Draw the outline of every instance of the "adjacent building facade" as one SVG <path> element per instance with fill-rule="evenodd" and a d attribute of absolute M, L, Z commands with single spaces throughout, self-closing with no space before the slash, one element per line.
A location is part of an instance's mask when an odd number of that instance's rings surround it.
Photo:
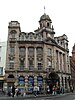
<path fill-rule="evenodd" d="M 6 50 L 7 44 L 6 46 L 7 42 L 0 42 L 0 91 L 3 91 L 5 79 L 5 71 L 6 59 Z"/>
<path fill-rule="evenodd" d="M 39 28 L 33 32 L 25 33 L 27 32 L 21 32 L 20 23 L 17 21 L 12 21 L 9 23 L 8 30 L 7 50 L 6 61 L 5 76 L 5 80 L 6 80 L 5 84 L 8 87 L 12 86 L 14 83 L 19 89 L 24 88 L 27 90 L 25 91 L 32 91 L 33 87 L 36 85 L 42 88 L 41 89 L 41 90 L 45 90 L 48 84 L 48 80 L 52 72 L 55 78 L 57 74 L 59 81 L 57 79 L 56 84 L 57 82 L 60 86 L 64 86 L 65 89 L 68 89 L 70 85 L 71 74 L 70 65 L 69 54 L 68 43 L 68 39 L 66 35 L 64 33 L 63 35 L 58 37 L 54 37 L 55 34 L 54 29 L 52 23 L 52 21 L 49 16 L 44 13 L 40 18 L 39 23 Z"/>
<path fill-rule="evenodd" d="M 72 49 L 72 57 L 71 55 L 70 60 L 71 72 L 71 79 L 72 85 L 74 88 L 75 90 L 75 43 Z"/>

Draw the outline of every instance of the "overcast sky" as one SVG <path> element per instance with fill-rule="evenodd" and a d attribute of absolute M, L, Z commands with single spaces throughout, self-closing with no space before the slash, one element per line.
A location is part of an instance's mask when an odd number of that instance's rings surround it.
<path fill-rule="evenodd" d="M 24 32 L 35 32 L 33 31 L 39 27 L 39 23 L 38 22 L 42 14 L 43 15 L 44 13 L 44 5 L 45 7 L 45 13 L 50 16 L 51 20 L 52 20 L 52 24 L 54 27 L 55 32 L 56 32 L 55 36 L 60 36 L 64 34 L 66 34 L 68 38 L 69 42 L 69 46 L 70 54 L 71 55 L 73 44 L 74 46 L 75 40 L 75 0 L 0 0 L 0 41 L 3 42 L 1 41 L 5 41 L 7 40 L 8 30 L 8 24 L 10 21 L 14 21 L 14 20 L 19 22 L 21 27 L 21 31 Z"/>

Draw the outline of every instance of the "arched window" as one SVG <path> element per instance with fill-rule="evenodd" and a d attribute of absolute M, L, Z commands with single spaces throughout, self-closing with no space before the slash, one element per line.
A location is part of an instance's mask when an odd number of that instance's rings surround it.
<path fill-rule="evenodd" d="M 15 77 L 11 74 L 7 77 L 9 78 L 13 78 Z"/>
<path fill-rule="evenodd" d="M 37 79 L 37 83 L 39 87 L 42 86 L 43 82 L 43 77 L 42 76 L 38 76 Z"/>
<path fill-rule="evenodd" d="M 23 89 L 25 89 L 25 80 L 24 76 L 20 76 L 18 79 L 18 86 L 20 90 Z"/>
<path fill-rule="evenodd" d="M 33 76 L 29 76 L 28 79 L 28 89 L 29 91 L 33 91 L 34 83 L 34 77 Z"/>
<path fill-rule="evenodd" d="M 9 33 L 11 34 L 11 38 L 15 38 L 15 36 L 17 32 L 14 30 L 13 30 Z"/>

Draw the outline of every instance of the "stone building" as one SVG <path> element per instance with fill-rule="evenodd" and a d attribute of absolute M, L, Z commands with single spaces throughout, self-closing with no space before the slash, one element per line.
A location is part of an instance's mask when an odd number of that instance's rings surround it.
<path fill-rule="evenodd" d="M 6 46 L 7 42 L 0 42 L 0 91 L 3 91 L 5 78 L 5 72 L 6 60 L 6 50 L 7 44 Z"/>
<path fill-rule="evenodd" d="M 25 88 L 27 92 L 28 91 L 32 91 L 34 86 L 36 85 L 42 88 L 41 89 L 41 90 L 45 90 L 48 84 L 48 81 L 49 77 L 55 76 L 54 77 L 58 78 L 56 82 L 54 83 L 58 83 L 61 87 L 63 85 L 66 89 L 69 88 L 70 82 L 69 83 L 69 78 L 71 78 L 70 64 L 69 57 L 68 40 L 67 36 L 64 33 L 63 35 L 58 37 L 54 37 L 55 34 L 54 29 L 52 23 L 52 21 L 49 16 L 44 13 L 40 18 L 39 23 L 39 28 L 33 32 L 27 32 L 29 33 L 23 32 L 21 32 L 20 23 L 17 21 L 12 21 L 9 23 L 8 30 L 7 50 L 6 63 L 5 75 L 6 81 L 5 86 L 6 84 L 8 88 L 9 87 L 14 84 L 20 89 Z M 54 74 L 52 75 L 51 73 L 52 73 Z M 47 79 L 47 83 L 46 81 Z M 57 77 L 56 76 L 57 74 Z"/>
<path fill-rule="evenodd" d="M 72 49 L 72 56 L 70 56 L 70 60 L 71 72 L 71 79 L 72 85 L 74 88 L 75 90 L 75 43 Z"/>

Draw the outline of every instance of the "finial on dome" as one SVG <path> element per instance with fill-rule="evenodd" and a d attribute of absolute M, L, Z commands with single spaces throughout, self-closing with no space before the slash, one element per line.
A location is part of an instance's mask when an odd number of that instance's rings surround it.
<path fill-rule="evenodd" d="M 52 30 L 54 30 L 53 24 L 52 26 Z"/>
<path fill-rule="evenodd" d="M 44 15 L 45 13 L 45 5 L 44 7 Z"/>

